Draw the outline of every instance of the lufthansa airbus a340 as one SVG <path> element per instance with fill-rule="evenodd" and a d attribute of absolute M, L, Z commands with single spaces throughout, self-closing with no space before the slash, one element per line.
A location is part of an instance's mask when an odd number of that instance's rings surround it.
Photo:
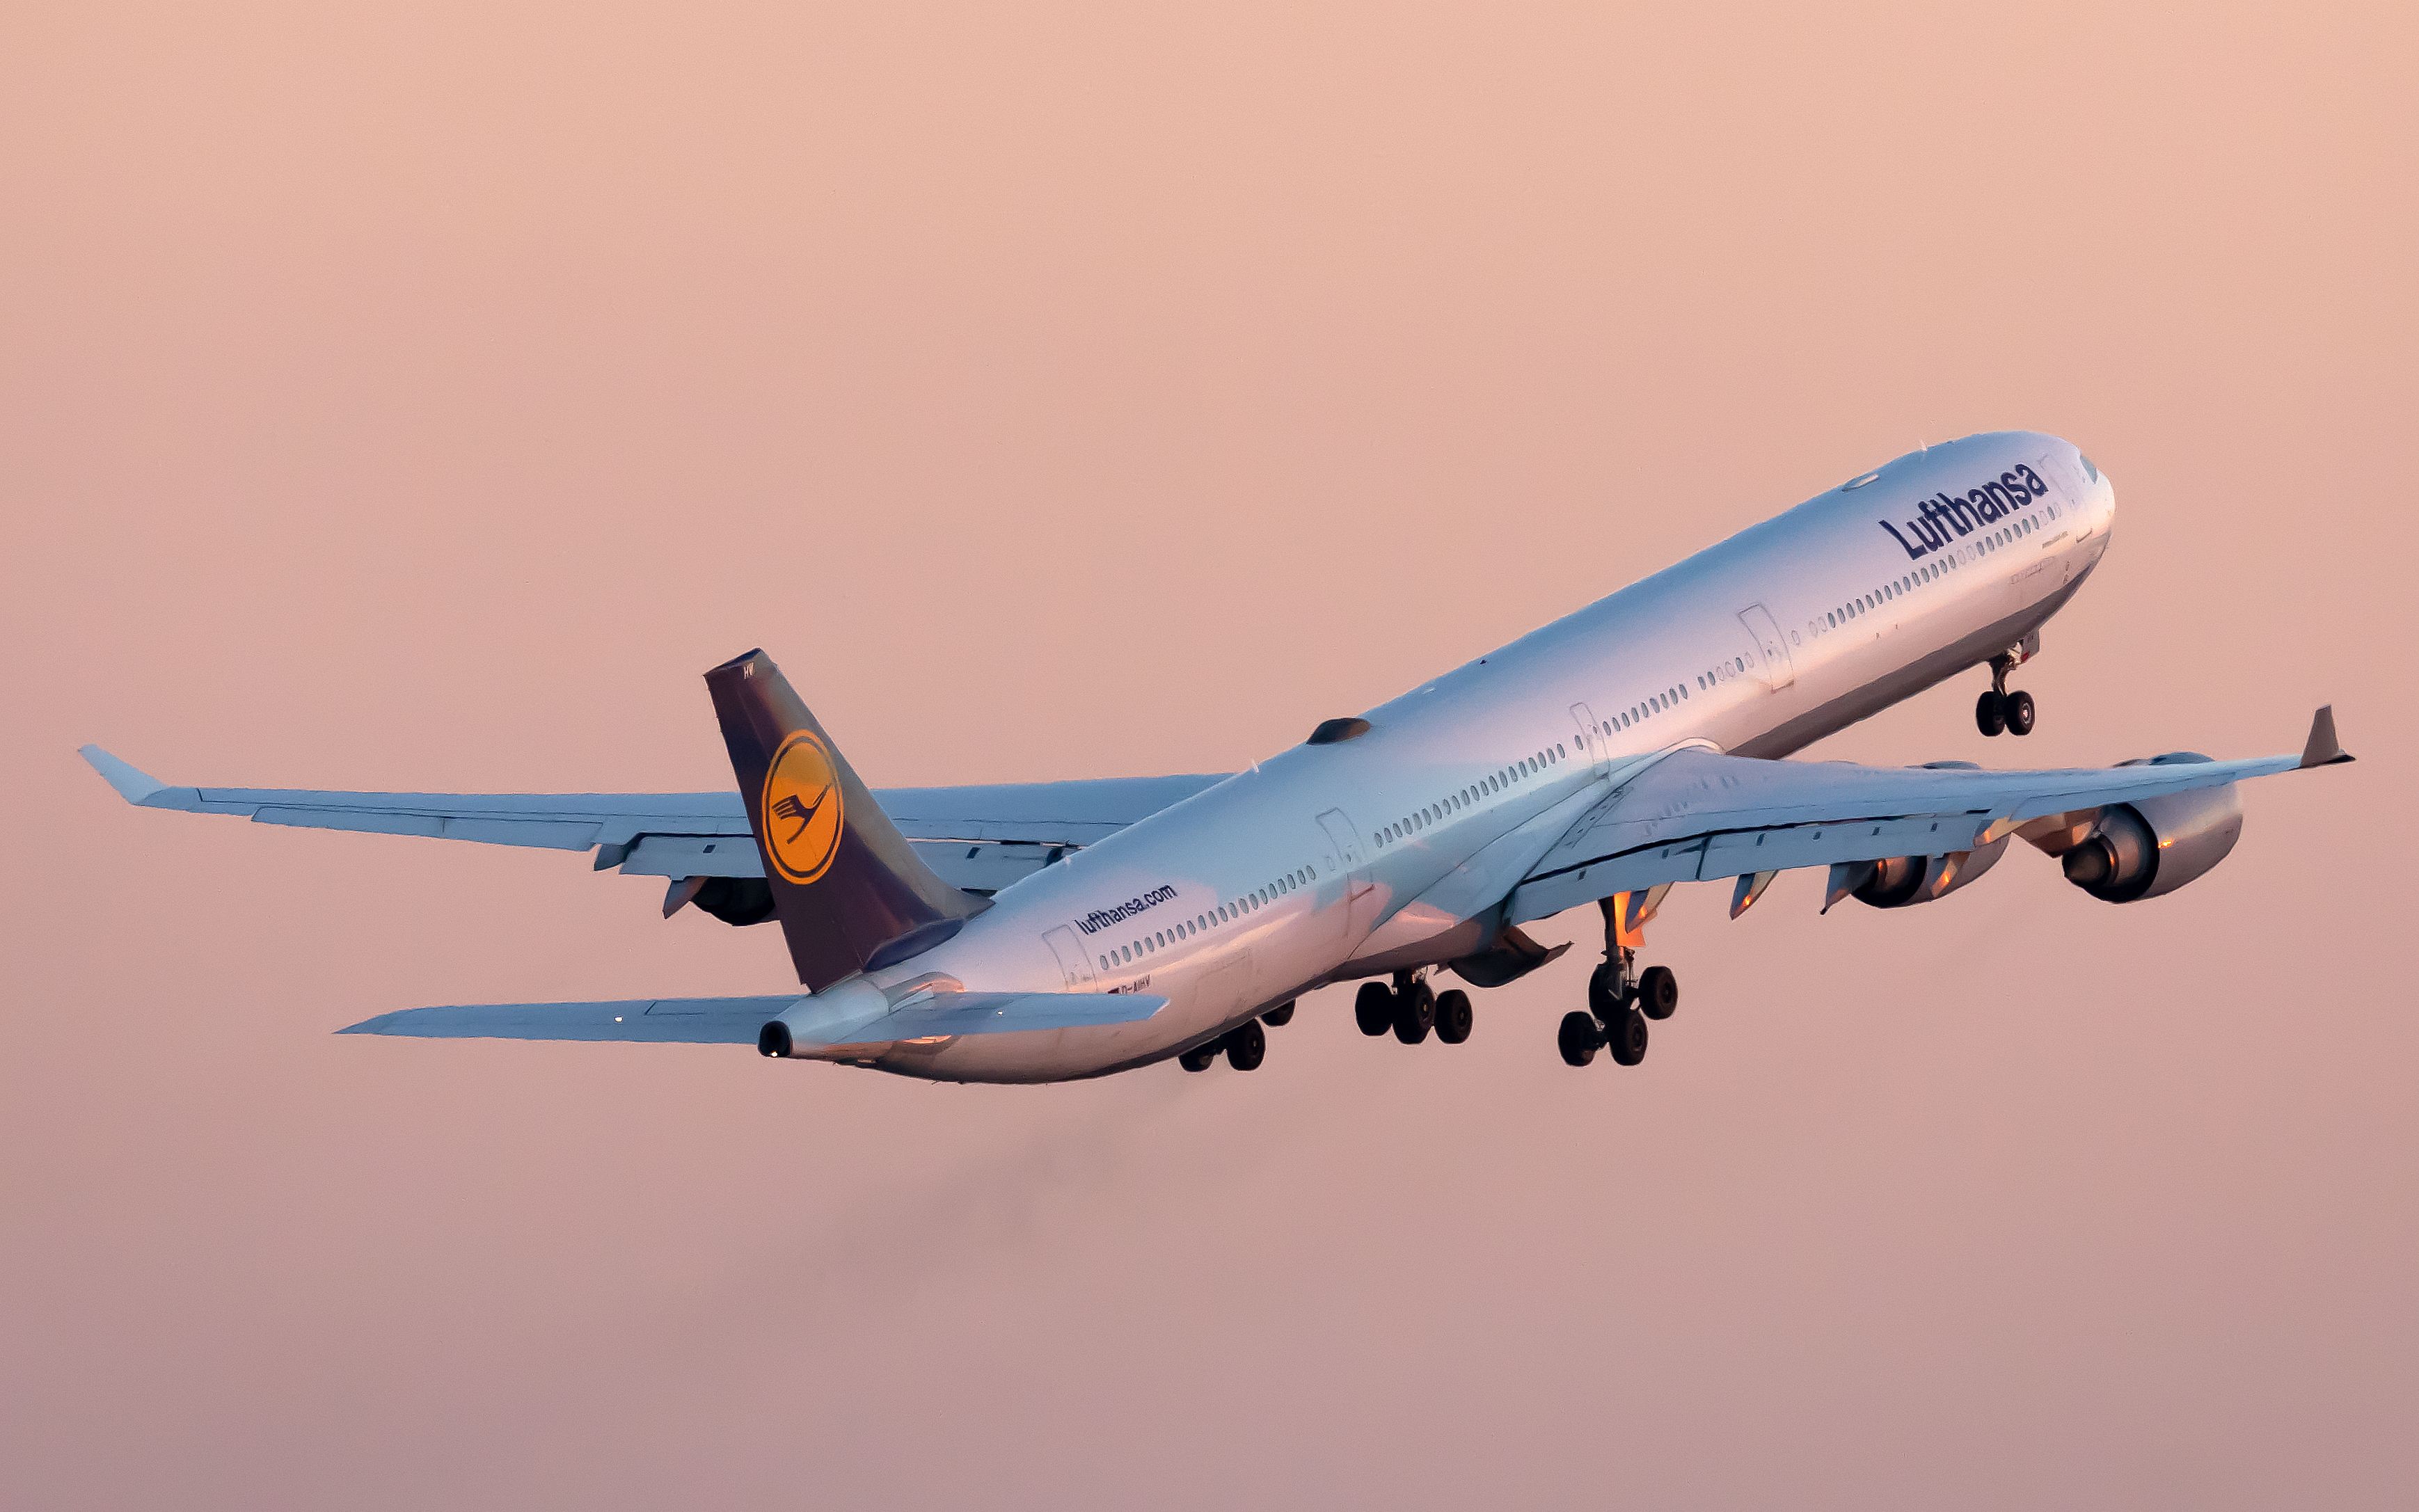
<path fill-rule="evenodd" d="M 2132 903 L 2180 888 L 2222 861 L 2240 835 L 2242 779 L 2350 760 L 2320 707 L 2300 754 L 2226 762 L 2177 752 L 2100 768 L 1988 771 L 1959 762 L 1894 768 L 1783 759 L 1823 736 L 1968 670 L 1989 670 L 1975 715 L 1984 734 L 2030 733 L 2036 705 L 2007 682 L 2108 548 L 2116 506 L 2111 483 L 2072 445 L 2045 434 L 1984 434 L 1900 457 L 1364 714 L 1323 720 L 1302 744 L 1235 774 L 901 790 L 870 790 L 767 656 L 752 651 L 704 674 L 736 777 L 736 791 L 683 795 L 461 795 L 168 787 L 92 746 L 84 755 L 132 804 L 290 825 L 593 851 L 595 866 L 668 879 L 666 916 L 690 904 L 733 925 L 778 922 L 803 989 L 753 997 L 428 1007 L 388 1012 L 346 1031 L 399 1036 L 754 1044 L 764 1057 L 818 1059 L 947 1081 L 1036 1082 L 1093 1076 L 1176 1058 L 1189 1071 L 1256 1068 L 1302 993 L 1357 980 L 1356 1018 L 1364 1034 L 1460 1043 L 1473 1026 L 1469 993 L 1431 985 L 1440 970 L 1481 990 L 1509 982 L 1557 957 L 1522 926 L 1590 903 L 1602 909 L 1605 956 L 1557 1036 L 1565 1061 L 1636 1064 L 1678 995 L 1669 967 L 1637 965 L 1643 929 L 1675 882 L 1730 880 L 1735 918 L 1785 869 L 1826 868 L 1826 898 L 1893 909 L 1935 901 L 1979 879 L 2017 839 L 2058 860 L 2066 878 L 2095 900 Z"/>

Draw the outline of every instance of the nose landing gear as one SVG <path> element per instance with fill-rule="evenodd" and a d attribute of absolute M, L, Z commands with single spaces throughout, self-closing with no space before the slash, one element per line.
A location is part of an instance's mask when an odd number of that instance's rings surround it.
<path fill-rule="evenodd" d="M 2011 691 L 2005 687 L 2009 672 L 2038 651 L 2038 637 L 2029 637 L 2025 642 L 1990 658 L 1994 686 L 1977 699 L 1976 722 L 1981 734 L 1995 737 L 2003 732 L 2019 736 L 2029 734 L 2036 725 L 2036 704 L 2030 693 L 2021 690 Z"/>

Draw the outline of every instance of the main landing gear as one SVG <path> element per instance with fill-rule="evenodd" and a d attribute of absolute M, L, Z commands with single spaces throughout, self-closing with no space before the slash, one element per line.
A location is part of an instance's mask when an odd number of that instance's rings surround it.
<path fill-rule="evenodd" d="M 1589 980 L 1587 1011 L 1574 1011 L 1564 1015 L 1558 1031 L 1558 1046 L 1564 1061 L 1573 1066 L 1590 1065 L 1599 1048 L 1608 1048 L 1615 1064 L 1633 1066 L 1642 1062 L 1648 1044 L 1647 1020 L 1667 1020 L 1676 1009 L 1678 998 L 1676 977 L 1668 967 L 1656 965 L 1636 972 L 1634 949 L 1615 945 Z"/>
<path fill-rule="evenodd" d="M 1373 980 L 1363 983 L 1355 997 L 1355 1020 L 1363 1034 L 1375 1038 L 1392 1032 L 1402 1043 L 1414 1044 L 1425 1040 L 1432 1029 L 1441 1042 L 1456 1045 L 1467 1041 L 1473 1026 L 1473 1011 L 1468 994 L 1456 988 L 1437 995 L 1420 973 L 1397 973 L 1392 985 Z"/>
<path fill-rule="evenodd" d="M 1262 1064 L 1266 1051 L 1266 1035 L 1262 1026 L 1281 1026 L 1292 1021 L 1296 1003 L 1291 999 L 1269 1010 L 1216 1040 L 1179 1054 L 1179 1062 L 1187 1072 L 1206 1072 L 1223 1052 L 1234 1071 L 1251 1071 Z"/>
<path fill-rule="evenodd" d="M 2007 675 L 2017 665 L 2029 658 L 2030 642 L 1990 658 L 1994 685 L 1977 700 L 1976 723 L 1984 736 L 1996 736 L 2003 732 L 2019 736 L 2030 734 L 2036 724 L 2036 705 L 2030 693 L 2020 690 L 2010 691 L 2006 687 Z"/>

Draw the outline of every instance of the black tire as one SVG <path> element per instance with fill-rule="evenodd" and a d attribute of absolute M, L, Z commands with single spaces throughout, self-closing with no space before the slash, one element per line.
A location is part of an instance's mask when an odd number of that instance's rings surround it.
<path fill-rule="evenodd" d="M 1414 983 L 1410 990 L 1395 994 L 1393 1030 L 1397 1040 L 1406 1044 L 1415 1044 L 1424 1041 L 1434 1025 L 1436 1017 L 1436 998 L 1424 983 Z"/>
<path fill-rule="evenodd" d="M 1395 1011 L 1393 992 L 1385 983 L 1368 980 L 1359 988 L 1355 1000 L 1355 1016 L 1358 1026 L 1365 1036 L 1377 1037 L 1387 1033 L 1394 1024 Z"/>
<path fill-rule="evenodd" d="M 1678 993 L 1675 975 L 1667 966 L 1656 965 L 1645 969 L 1639 979 L 1637 1008 L 1646 1018 L 1658 1021 L 1670 1018 L 1677 1006 Z"/>
<path fill-rule="evenodd" d="M 1643 1015 L 1633 1010 L 1619 1014 L 1607 1027 L 1607 1041 L 1613 1061 L 1622 1066 L 1635 1066 L 1642 1061 L 1647 1049 L 1648 1028 Z"/>
<path fill-rule="evenodd" d="M 1577 1067 L 1592 1063 L 1601 1042 L 1601 1032 L 1595 1017 L 1585 1011 L 1573 1011 L 1563 1017 L 1558 1031 L 1558 1047 L 1565 1063 Z"/>
<path fill-rule="evenodd" d="M 1458 1044 L 1466 1041 L 1473 1025 L 1472 1007 L 1468 994 L 1458 989 L 1451 989 L 1438 995 L 1435 1008 L 1435 1029 L 1440 1041 L 1450 1044 Z"/>
<path fill-rule="evenodd" d="M 1625 1006 L 1620 975 L 1613 963 L 1608 961 L 1595 967 L 1590 978 L 1587 992 L 1587 1007 L 1600 1019 L 1609 1020 Z"/>
<path fill-rule="evenodd" d="M 1181 1053 L 1179 1058 L 1183 1070 L 1189 1072 L 1205 1072 L 1213 1063 L 1219 1052 L 1220 1046 L 1217 1041 Z"/>
<path fill-rule="evenodd" d="M 1265 1057 L 1266 1037 L 1259 1022 L 1256 1018 L 1229 1033 L 1222 1042 L 1225 1053 L 1231 1068 L 1240 1072 L 1257 1069 Z"/>
<path fill-rule="evenodd" d="M 2008 693 L 2002 700 L 2002 710 L 2005 726 L 2010 734 L 2021 737 L 2029 734 L 2036 726 L 2036 705 L 2030 694 L 2023 689 Z"/>
<path fill-rule="evenodd" d="M 1987 690 L 1979 697 L 1976 707 L 1976 721 L 1980 733 L 1986 736 L 1998 736 L 2006 727 L 2004 699 L 1995 690 Z"/>
<path fill-rule="evenodd" d="M 1262 1022 L 1271 1026 L 1283 1026 L 1290 1022 L 1294 1015 L 1297 1003 L 1288 1001 L 1264 1012 L 1260 1017 Z"/>

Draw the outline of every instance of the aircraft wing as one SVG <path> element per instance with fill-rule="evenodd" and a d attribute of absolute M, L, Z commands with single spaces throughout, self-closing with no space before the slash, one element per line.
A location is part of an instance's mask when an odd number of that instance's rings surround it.
<path fill-rule="evenodd" d="M 666 877 L 756 877 L 764 874 L 742 799 L 735 791 L 680 794 L 464 795 L 175 786 L 162 782 L 95 745 L 80 753 L 129 802 L 142 807 L 246 817 L 260 823 L 594 852 L 596 869 Z M 1053 860 L 1225 779 L 1222 774 L 876 790 L 876 801 L 934 870 L 954 886 L 992 892 Z"/>
<path fill-rule="evenodd" d="M 756 1043 L 763 1026 L 803 1001 L 803 994 L 766 996 L 444 1006 L 392 1011 L 337 1032 L 405 1037 L 642 1042 Z M 1168 1003 L 1165 997 L 1138 993 L 923 993 L 896 1007 L 820 1024 L 809 1042 L 855 1045 L 948 1036 L 1031 1031 L 1131 1022 L 1150 1018 Z"/>
<path fill-rule="evenodd" d="M 2352 759 L 2337 744 L 2331 709 L 2321 708 L 2302 754 L 2223 762 L 2196 760 L 2089 768 L 2002 771 L 1944 766 L 1901 768 L 1744 758 L 1687 748 L 1661 757 L 1585 812 L 1532 867 L 1509 898 L 1506 923 L 1519 924 L 1620 893 L 1640 894 L 1671 883 L 1974 850 L 2015 833 L 2047 836 L 2086 821 L 2103 807 Z"/>

